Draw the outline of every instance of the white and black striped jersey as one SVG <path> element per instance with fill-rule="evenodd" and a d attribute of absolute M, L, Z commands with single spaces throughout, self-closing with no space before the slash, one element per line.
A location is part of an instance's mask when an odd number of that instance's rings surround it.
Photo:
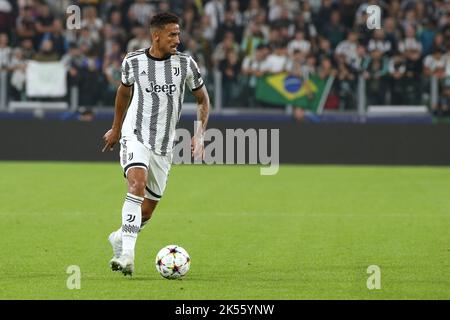
<path fill-rule="evenodd" d="M 188 55 L 178 52 L 163 59 L 159 59 L 151 56 L 148 49 L 143 49 L 127 54 L 122 63 L 122 84 L 126 86 L 134 86 L 132 98 L 122 128 L 122 137 L 135 137 L 143 144 L 158 154 L 165 155 L 172 151 L 175 135 L 176 125 L 180 117 L 184 97 L 185 83 L 193 91 L 200 89 L 204 84 L 196 62 Z"/>

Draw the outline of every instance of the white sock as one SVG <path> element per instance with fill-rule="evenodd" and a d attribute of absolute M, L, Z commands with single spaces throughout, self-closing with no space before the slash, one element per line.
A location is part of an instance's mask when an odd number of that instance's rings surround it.
<path fill-rule="evenodd" d="M 134 257 L 134 251 L 138 233 L 141 225 L 141 206 L 144 198 L 128 193 L 127 194 L 122 210 L 122 226 L 121 230 L 122 238 L 122 253 Z"/>
<path fill-rule="evenodd" d="M 119 229 L 115 231 L 113 237 L 114 237 L 114 241 L 120 241 L 118 242 L 122 243 L 122 227 L 119 228 Z M 143 230 L 148 222 L 151 220 L 149 219 L 147 220 L 141 223 L 141 224 L 139 232 Z"/>

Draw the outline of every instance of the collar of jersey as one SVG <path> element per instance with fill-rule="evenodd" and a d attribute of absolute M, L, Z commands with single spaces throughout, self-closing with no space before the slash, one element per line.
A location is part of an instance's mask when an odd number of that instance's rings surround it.
<path fill-rule="evenodd" d="M 150 48 L 149 48 L 145 50 L 145 52 L 148 58 L 149 58 L 156 61 L 161 61 L 168 60 L 171 56 L 171 54 L 169 54 L 162 58 L 158 58 L 151 55 L 150 52 Z"/>

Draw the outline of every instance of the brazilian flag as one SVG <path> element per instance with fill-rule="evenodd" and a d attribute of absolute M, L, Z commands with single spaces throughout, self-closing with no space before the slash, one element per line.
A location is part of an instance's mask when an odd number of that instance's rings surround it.
<path fill-rule="evenodd" d="M 256 98 L 261 101 L 274 104 L 285 105 L 289 104 L 316 112 L 325 90 L 327 79 L 322 79 L 317 75 L 310 75 L 309 79 L 305 80 L 287 73 L 281 73 L 273 75 L 267 75 L 258 79 L 256 90 Z"/>

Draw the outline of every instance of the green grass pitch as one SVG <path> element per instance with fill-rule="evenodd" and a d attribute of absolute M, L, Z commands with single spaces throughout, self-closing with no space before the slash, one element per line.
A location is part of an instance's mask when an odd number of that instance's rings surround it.
<path fill-rule="evenodd" d="M 138 237 L 135 275 L 131 279 L 109 270 L 108 261 L 113 256 L 106 236 L 121 225 L 121 205 L 127 189 L 118 163 L 100 163 L 0 162 L 0 216 L 1 222 L 0 299 L 450 299 L 450 167 L 298 166 L 282 166 L 276 176 L 260 176 L 258 166 L 173 166 L 164 198 L 150 223 Z M 178 244 L 187 249 L 192 259 L 191 270 L 183 280 L 166 280 L 155 271 L 154 262 L 157 251 L 167 244 Z M 66 272 L 69 265 L 78 265 L 81 271 L 81 289 L 69 290 L 65 284 L 69 276 Z M 381 269 L 381 290 L 368 290 L 366 285 L 369 275 L 366 268 L 375 264 Z"/>

